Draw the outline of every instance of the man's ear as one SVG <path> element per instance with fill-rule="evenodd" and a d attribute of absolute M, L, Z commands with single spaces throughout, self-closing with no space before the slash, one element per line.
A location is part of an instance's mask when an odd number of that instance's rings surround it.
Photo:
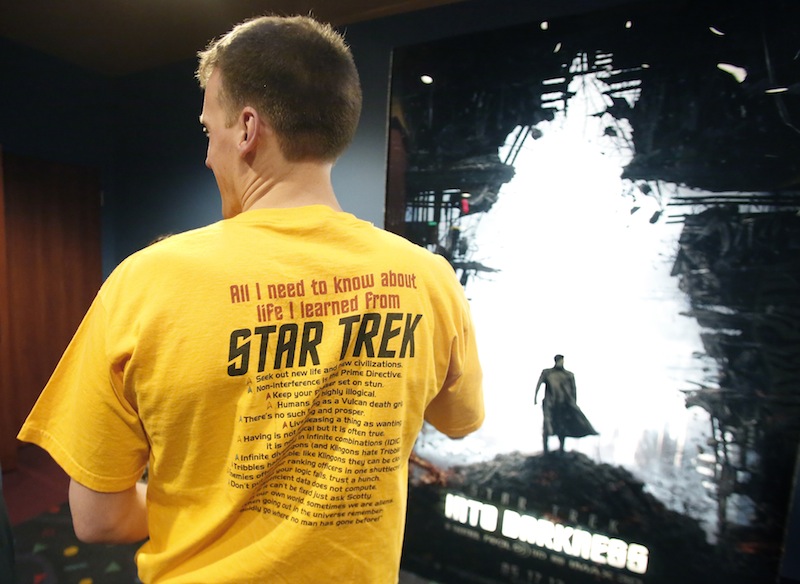
<path fill-rule="evenodd" d="M 258 113 L 254 108 L 248 106 L 242 109 L 240 116 L 240 125 L 241 131 L 238 145 L 238 149 L 241 155 L 246 155 L 252 153 L 259 140 L 259 134 L 261 123 L 260 117 Z"/>

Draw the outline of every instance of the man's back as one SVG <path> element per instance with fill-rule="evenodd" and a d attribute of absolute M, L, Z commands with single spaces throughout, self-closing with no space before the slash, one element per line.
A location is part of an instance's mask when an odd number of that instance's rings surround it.
<path fill-rule="evenodd" d="M 291 209 L 258 210 L 155 244 L 122 264 L 106 284 L 88 318 L 92 332 L 105 338 L 105 355 L 86 354 L 88 372 L 109 356 L 118 366 L 111 373 L 119 403 L 102 405 L 116 414 L 89 411 L 81 443 L 64 449 L 86 453 L 91 442 L 115 435 L 113 461 L 98 487 L 124 488 L 149 460 L 148 508 L 151 537 L 138 556 L 142 580 L 172 582 L 314 582 L 324 573 L 341 575 L 340 563 L 354 572 L 342 582 L 393 582 L 398 572 L 406 491 L 406 463 L 425 414 L 443 431 L 457 437 L 476 429 L 482 418 L 482 403 L 473 389 L 479 372 L 466 304 L 451 268 L 440 258 L 349 215 L 320 206 Z M 88 459 L 67 471 L 88 486 L 100 469 Z M 447 389 L 429 408 L 441 386 Z M 458 394 L 461 382 L 468 382 L 469 389 Z"/>
<path fill-rule="evenodd" d="M 575 392 L 574 375 L 570 372 L 562 368 L 555 367 L 545 370 L 541 376 L 546 384 L 546 393 L 545 397 L 550 399 L 555 402 L 567 402 L 575 399 Z"/>

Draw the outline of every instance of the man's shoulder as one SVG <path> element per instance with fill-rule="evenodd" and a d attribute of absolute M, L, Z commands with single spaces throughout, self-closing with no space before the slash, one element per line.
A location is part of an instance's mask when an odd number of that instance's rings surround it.
<path fill-rule="evenodd" d="M 454 269 L 444 256 L 435 253 L 422 246 L 411 241 L 400 235 L 378 228 L 376 228 L 380 235 L 378 236 L 390 252 L 395 254 L 397 259 L 405 259 L 411 262 L 418 268 L 427 268 L 438 271 L 453 272 Z"/>
<path fill-rule="evenodd" d="M 144 247 L 132 253 L 120 262 L 111 273 L 109 280 L 130 277 L 168 275 L 171 270 L 163 268 L 175 265 L 181 257 L 190 258 L 200 258 L 204 257 L 203 251 L 211 241 L 218 236 L 218 223 L 179 233 L 162 235 L 156 238 Z"/>

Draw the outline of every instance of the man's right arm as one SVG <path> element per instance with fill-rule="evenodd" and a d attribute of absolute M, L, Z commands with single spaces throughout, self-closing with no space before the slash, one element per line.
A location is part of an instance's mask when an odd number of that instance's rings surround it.
<path fill-rule="evenodd" d="M 461 438 L 475 431 L 482 425 L 484 418 L 483 374 L 478 355 L 476 339 L 467 312 L 465 326 L 461 335 L 453 339 L 450 349 L 450 359 L 447 374 L 442 386 L 425 411 L 425 419 L 441 432 L 452 438 Z"/>
<path fill-rule="evenodd" d="M 538 394 L 541 387 L 544 382 L 545 384 L 546 376 L 546 370 L 543 370 L 536 384 L 536 387 L 534 395 L 534 405 L 536 405 L 538 400 Z"/>
<path fill-rule="evenodd" d="M 452 267 L 442 256 L 436 256 L 443 276 L 447 276 L 449 283 L 442 284 L 451 288 L 444 301 L 450 307 L 444 307 L 444 313 L 454 320 L 451 325 L 442 329 L 451 331 L 445 339 L 439 339 L 432 348 L 437 356 L 442 357 L 446 354 L 448 359 L 447 370 L 437 394 L 428 405 L 425 411 L 425 420 L 434 426 L 439 431 L 452 438 L 461 438 L 475 431 L 482 425 L 484 418 L 483 375 L 478 353 L 476 337 L 468 301 Z"/>
<path fill-rule="evenodd" d="M 145 539 L 149 536 L 146 509 L 146 497 L 147 485 L 141 482 L 121 492 L 105 493 L 92 490 L 72 479 L 69 488 L 69 501 L 75 532 L 79 540 L 88 543 L 134 543 Z"/>

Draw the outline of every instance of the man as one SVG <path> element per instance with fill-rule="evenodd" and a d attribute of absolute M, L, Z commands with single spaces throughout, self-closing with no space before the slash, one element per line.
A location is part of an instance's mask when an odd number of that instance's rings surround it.
<path fill-rule="evenodd" d="M 447 261 L 341 211 L 330 181 L 331 166 L 353 138 L 361 105 L 360 83 L 348 47 L 331 28 L 306 17 L 264 17 L 243 23 L 201 52 L 197 76 L 205 92 L 200 120 L 208 137 L 207 166 L 213 171 L 220 191 L 224 220 L 153 244 L 123 261 L 106 281 L 19 435 L 46 448 L 71 476 L 70 501 L 76 533 L 85 541 L 120 542 L 148 539 L 136 555 L 140 579 L 149 583 L 396 583 L 405 516 L 408 458 L 424 418 L 450 437 L 461 437 L 477 429 L 484 419 L 480 369 L 467 301 Z M 147 465 L 148 483 L 136 483 Z"/>
<path fill-rule="evenodd" d="M 545 394 L 542 402 L 543 414 L 543 448 L 545 453 L 549 452 L 548 443 L 549 437 L 553 435 L 559 436 L 559 451 L 565 451 L 565 437 L 580 437 L 597 434 L 591 424 L 577 405 L 577 392 L 574 374 L 564 368 L 564 356 L 559 354 L 554 356 L 554 367 L 543 370 L 537 383 L 534 398 L 534 404 L 536 404 L 541 386 L 545 384 Z"/>

